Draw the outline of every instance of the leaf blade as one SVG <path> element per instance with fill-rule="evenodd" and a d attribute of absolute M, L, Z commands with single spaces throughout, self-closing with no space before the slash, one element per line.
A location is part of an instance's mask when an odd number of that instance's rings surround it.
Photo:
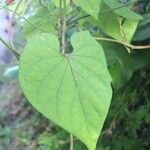
<path fill-rule="evenodd" d="M 59 42 L 57 38 L 52 35 L 48 35 L 44 34 L 39 37 L 35 36 L 28 45 L 25 49 L 25 51 L 21 57 L 20 70 L 19 72 L 20 82 L 25 94 L 33 106 L 45 116 L 69 132 L 73 134 L 86 144 L 89 150 L 93 150 L 95 149 L 98 137 L 106 117 L 109 107 L 111 99 L 112 94 L 111 85 L 110 86 L 111 79 L 107 69 L 107 67 L 104 53 L 102 48 L 88 32 L 83 32 L 77 33 L 71 39 L 74 50 L 71 54 L 63 56 L 59 51 Z M 38 45 L 36 49 L 32 49 L 36 45 Z"/>
<path fill-rule="evenodd" d="M 75 0 L 75 4 L 78 6 L 79 6 L 86 12 L 92 16 L 96 19 L 98 19 L 98 16 L 100 8 L 100 4 L 101 0 Z"/>

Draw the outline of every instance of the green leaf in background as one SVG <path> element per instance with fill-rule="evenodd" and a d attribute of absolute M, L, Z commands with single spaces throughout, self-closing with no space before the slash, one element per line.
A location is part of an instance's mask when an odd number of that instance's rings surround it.
<path fill-rule="evenodd" d="M 112 9 L 116 8 L 117 6 L 118 8 L 118 9 L 114 10 L 115 13 L 121 16 L 126 18 L 126 19 L 138 21 L 142 19 L 142 16 L 138 15 L 140 14 L 137 14 L 131 10 L 129 9 L 131 8 L 126 7 L 121 7 L 122 5 L 124 5 L 119 3 L 115 0 L 103 0 L 104 3 Z M 118 7 L 120 7 L 122 8 L 120 8 Z"/>
<path fill-rule="evenodd" d="M 126 50 L 126 48 L 120 45 L 112 43 L 105 42 L 101 42 L 102 45 L 106 55 L 107 63 L 109 67 L 109 71 L 111 75 L 112 79 L 112 84 L 115 90 L 117 90 L 125 85 L 125 84 L 132 76 L 134 72 L 141 68 L 145 66 L 150 65 L 150 60 L 149 62 L 150 55 L 150 51 L 148 50 L 141 50 L 140 52 L 136 53 L 128 53 Z"/>
<path fill-rule="evenodd" d="M 118 12 L 116 13 L 112 11 L 110 12 L 104 13 L 99 15 L 99 19 L 100 21 L 99 26 L 105 33 L 114 38 L 120 41 L 126 42 L 130 42 L 136 29 L 139 22 L 140 18 L 136 20 L 131 20 L 131 16 L 130 19 L 127 19 L 130 17 L 122 13 L 123 18 L 122 16 L 121 18 L 119 14 L 118 16 Z M 104 10 L 110 9 L 103 1 L 101 4 L 101 11 L 106 11 Z M 137 15 L 138 14 L 135 14 L 135 19 Z M 124 18 L 125 16 L 128 17 L 128 18 Z M 128 13 L 128 14 L 129 15 L 131 12 Z M 122 22 L 121 24 L 121 20 L 122 18 Z M 130 15 L 133 16 L 133 15 L 134 14 Z"/>
<path fill-rule="evenodd" d="M 101 0 L 76 0 L 74 1 L 76 5 L 81 7 L 84 11 L 92 16 L 96 19 L 98 19 L 98 15 L 100 10 L 100 6 Z"/>
<path fill-rule="evenodd" d="M 62 55 L 59 50 L 60 46 L 58 38 L 51 34 L 44 34 L 40 35 L 40 37 L 36 35 L 31 38 L 24 51 L 21 57 L 20 63 L 20 67 L 19 76 L 21 85 L 24 92 L 28 99 L 35 108 L 48 118 L 64 129 L 78 137 L 81 141 L 85 143 L 89 150 L 95 150 L 96 145 L 100 132 L 102 128 L 107 115 L 111 100 L 112 95 L 111 82 L 111 78 L 108 71 L 104 53 L 102 48 L 98 42 L 87 32 L 79 32 L 81 33 L 76 33 L 72 36 L 71 41 L 73 48 L 73 52 L 69 54 Z"/>
<path fill-rule="evenodd" d="M 37 13 L 29 18 L 24 25 L 24 28 L 23 28 L 25 36 L 28 38 L 31 38 L 29 37 L 35 34 L 39 34 L 44 32 L 47 33 L 51 32 L 52 33 L 56 33 L 55 25 L 57 21 L 58 17 L 57 12 L 58 14 L 57 10 L 53 10 L 53 13 L 48 11 L 48 9 L 43 8 L 39 9 Z"/>
<path fill-rule="evenodd" d="M 21 15 L 26 9 L 27 8 L 26 1 L 27 0 L 22 0 L 21 4 L 20 4 L 19 8 L 18 8 L 16 13 Z M 14 2 L 16 3 L 13 3 L 13 5 L 9 5 L 7 6 L 9 10 L 14 11 L 16 9 L 18 2 Z"/>
<path fill-rule="evenodd" d="M 143 41 L 149 39 L 150 39 L 150 13 L 143 15 L 144 20 L 141 21 L 137 29 L 137 31 L 136 31 L 132 40 L 135 41 Z"/>

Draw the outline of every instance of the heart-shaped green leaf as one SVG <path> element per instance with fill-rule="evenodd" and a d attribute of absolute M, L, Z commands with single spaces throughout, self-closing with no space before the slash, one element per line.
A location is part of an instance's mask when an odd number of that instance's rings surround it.
<path fill-rule="evenodd" d="M 109 74 L 107 68 L 105 57 L 103 50 L 99 43 L 87 32 L 81 32 L 73 35 L 71 41 L 73 48 L 73 53 L 64 55 L 59 52 L 60 47 L 58 38 L 51 34 L 44 34 L 39 37 L 37 35 L 33 36 L 27 45 L 21 57 L 20 66 L 19 76 L 21 85 L 24 92 L 28 99 L 35 108 L 45 116 L 69 132 L 73 134 L 86 144 L 89 150 L 95 150 L 96 145 L 97 141 L 108 111 L 112 95 L 112 91 L 110 83 L 111 79 Z"/>

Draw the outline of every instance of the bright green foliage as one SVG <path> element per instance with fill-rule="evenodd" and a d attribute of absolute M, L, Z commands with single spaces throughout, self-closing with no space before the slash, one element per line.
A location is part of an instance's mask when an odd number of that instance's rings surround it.
<path fill-rule="evenodd" d="M 99 25 L 102 30 L 107 34 L 116 39 L 120 41 L 126 42 L 130 42 L 136 29 L 138 24 L 141 17 L 140 17 L 136 14 L 135 13 L 131 13 L 130 11 L 126 11 L 125 7 L 120 13 L 123 11 L 125 11 L 127 12 L 122 13 L 122 17 L 120 17 L 118 10 L 117 13 L 112 11 L 105 13 L 100 14 L 99 17 Z M 103 1 L 101 4 L 101 11 L 104 11 L 110 9 Z M 132 18 L 136 17 L 135 18 L 135 19 Z M 128 18 L 125 18 L 126 17 Z"/>
<path fill-rule="evenodd" d="M 28 99 L 35 108 L 48 118 L 77 137 L 86 144 L 89 150 L 95 150 L 96 144 L 101 130 L 108 112 L 112 94 L 111 84 L 110 86 L 111 79 L 109 74 L 107 68 L 105 57 L 103 50 L 99 43 L 87 32 L 79 32 L 81 33 L 76 33 L 72 36 L 71 41 L 73 48 L 73 52 L 69 54 L 62 55 L 59 50 L 60 48 L 58 38 L 51 34 L 42 34 L 40 37 L 36 35 L 31 38 L 24 51 L 21 58 L 20 63 L 20 73 L 19 71 L 20 82 L 24 92 Z"/>
<path fill-rule="evenodd" d="M 57 21 L 58 17 L 58 12 L 57 10 L 53 10 L 53 15 L 51 15 L 51 11 L 50 13 L 47 9 L 40 8 L 42 9 L 39 9 L 37 13 L 33 16 L 31 16 L 25 24 L 24 27 L 24 34 L 25 34 L 27 38 L 31 38 L 29 37 L 35 34 L 39 34 L 44 32 L 46 33 L 50 33 L 48 32 L 54 33 L 56 32 L 55 25 Z"/>
<path fill-rule="evenodd" d="M 126 48 L 120 45 L 112 43 L 104 42 L 102 43 L 101 43 L 105 51 L 108 67 L 109 65 L 109 71 L 111 75 L 112 79 L 112 84 L 115 90 L 120 89 L 132 76 L 135 71 L 145 66 L 150 64 L 149 57 L 150 59 L 150 51 L 148 50 L 142 51 L 137 53 L 129 54 L 126 49 Z"/>
<path fill-rule="evenodd" d="M 115 0 L 103 0 L 104 3 L 107 4 L 112 10 L 113 8 L 115 13 L 121 16 L 127 18 L 125 19 L 133 20 L 137 21 L 138 19 L 138 21 L 142 19 L 142 17 L 141 16 L 137 14 L 132 11 L 127 7 L 121 7 L 122 5 L 122 4 L 119 3 Z M 114 9 L 115 7 L 120 9 L 118 9 Z"/>
<path fill-rule="evenodd" d="M 97 19 L 98 19 L 99 9 L 100 11 L 100 4 L 101 0 L 76 0 L 74 1 L 76 5 L 80 6 L 84 11 L 92 16 Z"/>

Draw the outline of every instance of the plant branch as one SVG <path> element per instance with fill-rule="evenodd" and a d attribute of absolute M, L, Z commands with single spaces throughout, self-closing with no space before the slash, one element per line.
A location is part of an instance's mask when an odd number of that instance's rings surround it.
<path fill-rule="evenodd" d="M 138 46 L 130 44 L 123 42 L 112 39 L 108 38 L 99 37 L 95 37 L 96 40 L 101 41 L 105 41 L 117 43 L 122 44 L 127 47 L 133 49 L 150 49 L 150 45 Z"/>
<path fill-rule="evenodd" d="M 12 25 L 15 19 L 15 17 L 16 13 L 19 8 L 19 7 L 23 0 L 19 0 L 13 12 L 8 25 L 9 26 L 9 30 L 11 31 L 12 29 Z M 12 32 L 8 32 L 8 36 L 10 45 L 13 49 L 15 49 L 12 38 L 10 37 L 12 37 L 12 33 L 10 33 Z"/>
<path fill-rule="evenodd" d="M 13 12 L 11 19 L 13 21 L 15 18 L 15 16 L 23 0 L 19 0 L 16 6 L 16 7 Z"/>
<path fill-rule="evenodd" d="M 80 13 L 81 9 L 78 7 L 77 6 L 76 10 L 75 10 L 68 14 L 69 16 L 72 15 L 70 18 L 68 18 L 67 22 L 69 22 L 73 20 L 75 18 L 76 18 L 79 13 Z"/>
<path fill-rule="evenodd" d="M 65 54 L 65 46 L 66 44 L 65 39 L 66 25 L 66 0 L 60 0 L 60 6 L 62 13 L 60 24 L 61 28 L 60 26 L 61 30 L 61 50 L 62 54 Z"/>
<path fill-rule="evenodd" d="M 16 51 L 15 49 L 14 49 L 10 46 L 0 37 L 0 41 L 13 53 L 17 60 L 19 60 L 20 56 L 21 55 L 17 52 Z"/>
<path fill-rule="evenodd" d="M 0 40 L 10 51 L 11 49 L 12 54 L 13 53 L 17 60 L 19 60 L 20 56 L 19 54 L 15 49 L 12 38 L 10 37 L 12 36 L 11 33 L 10 31 L 8 36 L 9 38 L 9 44 L 7 44 L 1 37 Z M 12 30 L 12 25 L 15 18 L 16 13 L 19 8 L 19 7 L 23 0 L 19 0 L 15 9 L 12 14 L 9 24 L 9 29 Z"/>

